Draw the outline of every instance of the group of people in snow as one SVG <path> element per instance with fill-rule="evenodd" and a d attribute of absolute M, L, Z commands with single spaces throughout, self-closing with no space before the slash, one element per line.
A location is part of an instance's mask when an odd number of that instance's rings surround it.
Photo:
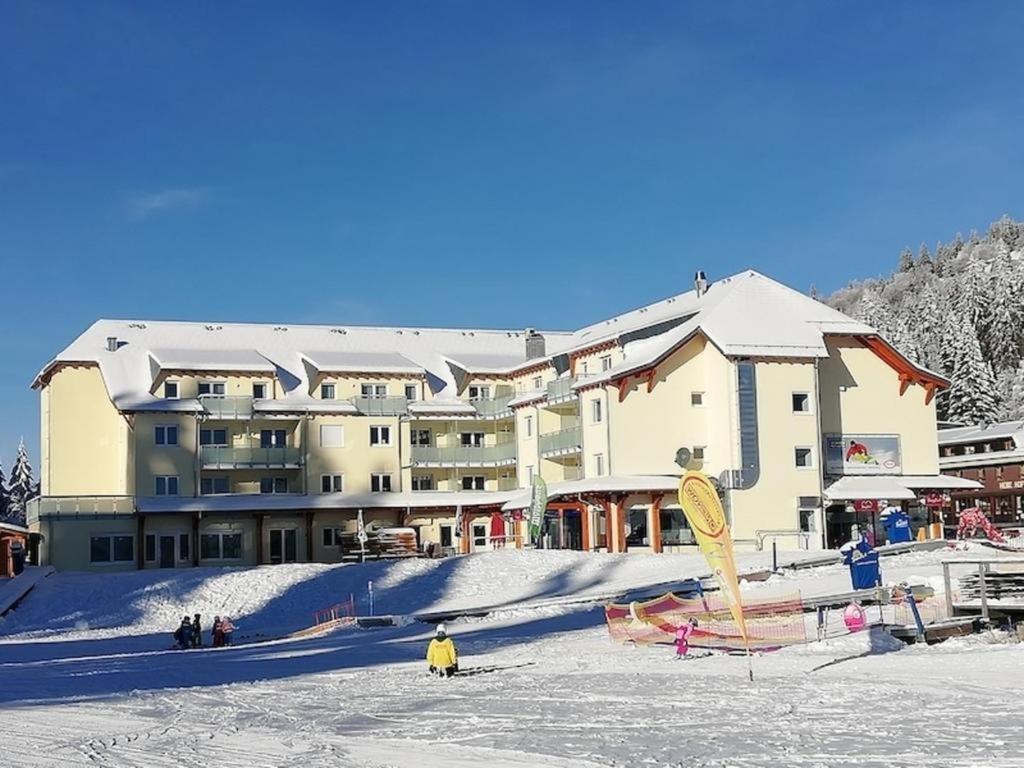
<path fill-rule="evenodd" d="M 188 615 L 184 616 L 180 625 L 173 635 L 176 649 L 182 649 L 203 647 L 203 641 L 201 615 L 197 613 L 191 620 Z M 230 645 L 235 628 L 230 618 L 226 617 L 215 616 L 212 628 L 212 647 L 220 647 Z"/>

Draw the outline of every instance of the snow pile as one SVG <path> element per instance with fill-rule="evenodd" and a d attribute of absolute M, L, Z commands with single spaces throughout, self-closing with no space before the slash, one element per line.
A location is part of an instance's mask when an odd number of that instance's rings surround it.
<path fill-rule="evenodd" d="M 871 627 L 865 630 L 845 635 L 781 649 L 779 653 L 788 656 L 821 656 L 839 659 L 851 658 L 874 654 L 883 654 L 902 650 L 907 646 L 880 627 Z"/>

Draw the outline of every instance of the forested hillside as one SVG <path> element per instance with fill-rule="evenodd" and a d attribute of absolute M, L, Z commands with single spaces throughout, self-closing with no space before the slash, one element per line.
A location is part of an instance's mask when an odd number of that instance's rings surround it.
<path fill-rule="evenodd" d="M 938 399 L 940 418 L 963 423 L 985 423 L 1024 416 L 1024 294 L 1024 224 L 1005 217 L 992 224 L 986 236 L 973 233 L 965 240 L 958 234 L 951 242 L 938 245 L 933 253 L 923 244 L 916 255 L 908 248 L 900 255 L 898 270 L 888 277 L 855 282 L 825 300 L 828 304 L 875 327 L 910 358 L 952 380 L 951 388 Z"/>

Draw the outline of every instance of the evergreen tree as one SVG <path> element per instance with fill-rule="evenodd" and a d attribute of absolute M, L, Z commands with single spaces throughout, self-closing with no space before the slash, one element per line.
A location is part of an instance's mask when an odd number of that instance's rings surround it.
<path fill-rule="evenodd" d="M 28 501 L 33 498 L 34 484 L 31 467 L 23 438 L 19 444 L 17 455 L 12 469 L 9 487 L 9 517 L 19 524 L 24 525 L 26 521 L 26 506 Z"/>
<path fill-rule="evenodd" d="M 9 500 L 7 486 L 2 464 L 0 464 L 0 521 L 8 519 L 9 513 Z"/>
<path fill-rule="evenodd" d="M 934 263 L 930 252 L 926 244 L 922 243 L 919 250 L 918 260 L 917 263 L 919 267 L 922 267 L 930 271 L 933 269 Z"/>
<path fill-rule="evenodd" d="M 975 329 L 969 323 L 959 326 L 956 342 L 955 356 L 946 410 L 948 419 L 962 424 L 990 424 L 997 420 L 1000 413 L 995 380 L 990 364 L 984 359 Z"/>
<path fill-rule="evenodd" d="M 913 254 L 909 247 L 905 247 L 900 255 L 899 266 L 899 272 L 908 272 L 912 270 L 914 266 L 914 259 Z"/>
<path fill-rule="evenodd" d="M 990 360 L 997 371 L 1005 369 L 1014 369 L 1021 358 L 1022 340 L 1021 324 L 1024 319 L 1024 314 L 1021 299 L 1022 282 L 1020 272 L 1007 253 L 999 258 L 994 270 L 996 277 L 992 282 L 986 320 L 984 326 L 986 330 L 983 348 L 986 356 Z"/>

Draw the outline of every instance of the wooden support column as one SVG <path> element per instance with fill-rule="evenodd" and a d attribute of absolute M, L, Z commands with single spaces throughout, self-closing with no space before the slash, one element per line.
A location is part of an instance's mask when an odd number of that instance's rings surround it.
<path fill-rule="evenodd" d="M 662 502 L 662 495 L 652 496 L 652 501 L 650 513 L 651 519 L 649 528 L 651 537 L 652 551 L 660 554 L 663 550 L 661 534 L 661 529 L 660 510 Z"/>
<path fill-rule="evenodd" d="M 471 530 L 471 516 L 467 513 L 463 512 L 461 538 L 459 549 L 460 554 L 469 554 L 471 550 L 470 532 Z"/>
<path fill-rule="evenodd" d="M 603 512 L 605 525 L 605 540 L 604 545 L 607 552 L 614 552 L 614 535 L 612 505 L 608 499 L 601 499 L 599 502 Z"/>
<path fill-rule="evenodd" d="M 586 552 L 591 550 L 590 531 L 590 513 L 588 504 L 580 502 L 578 506 L 581 523 L 581 549 Z"/>
<path fill-rule="evenodd" d="M 509 522 L 512 525 L 514 534 L 515 548 L 519 550 L 523 549 L 524 543 L 523 529 L 525 526 L 525 520 L 517 520 L 513 519 Z"/>
<path fill-rule="evenodd" d="M 136 553 L 137 569 L 142 570 L 145 566 L 145 516 L 137 512 L 137 540 L 138 538 Z"/>
<path fill-rule="evenodd" d="M 314 525 L 313 527 L 315 513 L 311 511 L 305 512 L 306 532 L 306 561 L 312 563 L 314 560 L 314 540 L 313 535 Z"/>
<path fill-rule="evenodd" d="M 626 497 L 620 496 L 616 501 L 614 505 L 617 515 L 617 528 L 619 545 L 617 551 L 623 553 L 628 551 L 626 528 L 625 511 L 626 513 L 624 502 Z"/>

